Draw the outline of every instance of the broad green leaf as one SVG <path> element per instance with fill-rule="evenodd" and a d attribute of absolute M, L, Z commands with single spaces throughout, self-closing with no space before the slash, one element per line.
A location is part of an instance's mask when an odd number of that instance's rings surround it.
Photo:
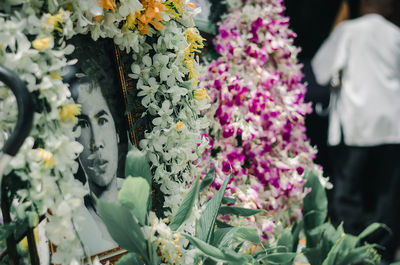
<path fill-rule="evenodd" d="M 116 264 L 117 265 L 143 265 L 145 264 L 143 260 L 139 259 L 137 255 L 134 253 L 128 253 L 120 258 Z"/>
<path fill-rule="evenodd" d="M 325 223 L 321 225 L 310 230 L 306 230 L 307 248 L 304 248 L 302 251 L 309 261 L 311 265 L 320 265 L 325 259 L 328 255 L 334 245 L 343 233 L 340 225 L 337 231 L 330 223 Z"/>
<path fill-rule="evenodd" d="M 339 254 L 342 243 L 343 245 L 344 237 L 341 237 L 335 244 L 331 249 L 326 258 L 323 262 L 322 265 L 336 265 L 336 260 Z"/>
<path fill-rule="evenodd" d="M 257 244 L 261 244 L 260 239 L 256 228 L 252 227 L 237 227 L 235 233 L 234 232 L 234 237 L 240 239 L 238 238 Z"/>
<path fill-rule="evenodd" d="M 106 226 L 109 233 L 116 243 L 121 247 L 140 256 L 144 257 L 145 261 L 149 261 L 148 260 L 146 249 L 146 241 L 143 234 L 140 226 L 131 214 L 129 210 L 126 208 L 110 202 L 99 200 L 97 200 L 97 204 L 98 212 L 101 218 Z"/>
<path fill-rule="evenodd" d="M 192 245 L 199 249 L 202 253 L 211 258 L 228 262 L 230 264 L 242 264 L 243 260 L 242 258 L 235 257 L 232 255 L 227 255 L 217 248 L 197 238 L 191 236 L 187 234 L 183 234 L 189 241 Z"/>
<path fill-rule="evenodd" d="M 211 166 L 213 167 L 208 171 L 206 175 L 203 179 L 200 186 L 200 192 L 204 191 L 206 189 L 213 183 L 215 175 L 215 166 Z"/>
<path fill-rule="evenodd" d="M 307 259 L 310 264 L 313 265 L 318 265 L 322 264 L 322 263 L 326 257 L 321 255 L 321 250 L 318 248 L 303 248 L 302 251 L 304 255 Z"/>
<path fill-rule="evenodd" d="M 231 175 L 225 179 L 220 189 L 214 196 L 207 204 L 206 208 L 202 214 L 199 220 L 198 227 L 198 238 L 208 243 L 211 241 L 211 237 L 214 227 L 216 219 L 218 214 L 222 199 L 224 196 L 225 191 L 230 179 L 231 179 L 232 175 Z"/>
<path fill-rule="evenodd" d="M 246 217 L 254 215 L 265 211 L 261 209 L 252 209 L 239 207 L 231 206 L 221 206 L 219 210 L 219 213 L 223 215 L 227 215 L 227 214 L 231 215 L 231 214 L 235 215 L 242 216 Z"/>
<path fill-rule="evenodd" d="M 262 259 L 268 261 L 268 264 L 279 264 L 279 265 L 288 263 L 293 261 L 297 254 L 295 253 L 275 253 L 267 255 Z"/>
<path fill-rule="evenodd" d="M 293 247 L 293 237 L 291 232 L 289 228 L 285 229 L 279 238 L 277 244 L 277 246 L 280 246 L 286 248 L 286 251 L 284 250 L 280 250 L 279 252 L 291 252 Z"/>
<path fill-rule="evenodd" d="M 354 264 L 354 262 L 363 260 L 367 257 L 368 253 L 368 249 L 372 248 L 375 246 L 373 245 L 367 245 L 365 246 L 360 247 L 350 250 L 350 251 L 347 256 L 343 257 L 341 257 L 342 259 L 338 265 L 343 265 Z"/>
<path fill-rule="evenodd" d="M 322 264 L 323 265 L 335 265 L 340 264 L 341 260 L 343 260 L 348 254 L 352 250 L 356 247 L 357 242 L 357 238 L 355 236 L 347 235 L 343 234 L 336 242 L 328 254 L 327 257 Z"/>
<path fill-rule="evenodd" d="M 227 227 L 225 228 L 219 228 L 215 230 L 213 235 L 211 244 L 216 247 L 218 247 L 220 244 L 225 235 L 235 227 Z"/>
<path fill-rule="evenodd" d="M 327 206 L 328 204 L 326 194 L 324 187 L 320 183 L 319 178 L 311 171 L 307 171 L 306 176 L 307 181 L 304 187 L 307 188 L 311 188 L 311 193 L 307 194 L 303 201 L 304 201 L 304 221 L 305 229 L 311 229 L 320 225 L 325 221 L 327 214 Z M 307 212 L 313 211 L 316 213 L 307 216 Z"/>
<path fill-rule="evenodd" d="M 186 195 L 175 216 L 173 217 L 171 222 L 169 226 L 170 226 L 171 230 L 176 231 L 182 224 L 190 215 L 194 204 L 196 199 L 197 199 L 199 191 L 199 177 L 197 177 Z"/>
<path fill-rule="evenodd" d="M 251 256 L 247 254 L 241 253 L 236 252 L 230 248 L 226 247 L 224 248 L 221 249 L 221 250 L 225 255 L 228 258 L 234 260 L 240 260 L 241 265 L 242 264 L 245 264 L 249 262 L 252 258 Z"/>
<path fill-rule="evenodd" d="M 216 224 L 218 228 L 228 228 L 233 227 L 233 226 L 226 223 L 222 221 L 218 220 L 216 220 Z"/>
<path fill-rule="evenodd" d="M 236 198 L 228 197 L 223 197 L 222 202 L 222 204 L 231 204 L 236 203 L 237 199 Z"/>
<path fill-rule="evenodd" d="M 129 152 L 127 153 L 125 165 L 125 176 L 141 177 L 145 179 L 151 187 L 152 180 L 152 176 L 149 164 L 145 153 L 140 151 L 134 146 L 131 145 L 130 148 Z"/>
<path fill-rule="evenodd" d="M 387 226 L 385 224 L 379 223 L 374 223 L 370 225 L 365 229 L 358 235 L 358 239 L 360 240 L 368 236 L 380 228 L 387 230 L 389 234 L 391 231 L 391 229 Z"/>
<path fill-rule="evenodd" d="M 218 245 L 219 248 L 229 246 L 232 241 L 235 240 L 245 240 L 253 243 L 258 244 L 260 243 L 260 239 L 256 228 L 252 227 L 234 227 L 228 231 L 227 232 L 220 241 Z"/>
<path fill-rule="evenodd" d="M 300 232 L 303 228 L 304 224 L 303 225 L 303 220 L 299 221 L 301 222 L 297 222 L 293 225 L 291 233 L 292 233 L 293 241 L 291 252 L 296 252 L 298 247 L 299 238 Z"/>
<path fill-rule="evenodd" d="M 343 233 L 340 229 L 336 230 L 335 229 L 332 224 L 328 223 L 325 223 L 321 225 L 310 230 L 306 230 L 307 247 L 312 248 L 318 245 L 322 247 L 322 246 L 326 246 L 327 250 L 326 252 L 327 253 L 323 252 L 321 254 L 325 253 L 327 256 L 327 254 L 338 239 Z"/>
<path fill-rule="evenodd" d="M 140 177 L 135 178 L 130 176 L 126 178 L 120 191 L 118 195 L 118 199 L 122 205 L 130 210 L 132 214 L 138 219 L 141 224 L 145 224 L 145 220 L 147 215 L 147 206 L 148 200 L 150 193 L 150 187 L 148 183 L 144 178 Z"/>

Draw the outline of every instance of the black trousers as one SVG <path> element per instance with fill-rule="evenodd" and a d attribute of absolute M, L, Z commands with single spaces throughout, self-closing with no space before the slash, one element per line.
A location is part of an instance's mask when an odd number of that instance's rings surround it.
<path fill-rule="evenodd" d="M 373 241 L 382 245 L 387 249 L 381 253 L 384 259 L 390 261 L 392 260 L 398 244 L 400 236 L 400 144 L 394 144 L 369 147 L 363 147 L 347 146 L 343 144 L 331 148 L 332 160 L 332 176 L 334 184 L 333 197 L 333 207 L 337 221 L 344 221 L 345 232 L 352 234 L 357 235 L 370 224 L 374 222 L 380 222 L 385 224 L 392 229 L 392 235 L 383 230 L 376 233 L 369 238 L 369 241 Z"/>

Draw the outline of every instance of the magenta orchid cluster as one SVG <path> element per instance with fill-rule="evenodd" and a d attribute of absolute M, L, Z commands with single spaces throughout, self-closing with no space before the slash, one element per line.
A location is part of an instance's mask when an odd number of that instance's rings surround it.
<path fill-rule="evenodd" d="M 220 186 L 226 176 L 232 173 L 233 177 L 225 195 L 237 198 L 236 206 L 266 210 L 263 214 L 252 217 L 240 218 L 224 215 L 223 219 L 235 224 L 255 224 L 265 239 L 272 238 L 276 229 L 290 226 L 294 221 L 301 218 L 302 201 L 307 192 L 303 190 L 305 168 L 321 171 L 313 162 L 316 152 L 306 139 L 304 121 L 305 115 L 311 112 L 310 104 L 303 102 L 306 88 L 302 81 L 301 65 L 296 61 L 299 50 L 293 44 L 295 33 L 288 28 L 289 19 L 283 16 L 284 7 L 281 0 L 248 1 L 240 7 L 232 10 L 219 25 L 219 33 L 215 41 L 216 49 L 221 56 L 210 64 L 207 73 L 202 77 L 201 86 L 207 88 L 213 103 L 207 114 L 211 121 L 209 135 L 211 147 L 206 154 L 207 158 L 212 160 L 216 167 L 216 178 L 206 196 L 211 196 Z"/>

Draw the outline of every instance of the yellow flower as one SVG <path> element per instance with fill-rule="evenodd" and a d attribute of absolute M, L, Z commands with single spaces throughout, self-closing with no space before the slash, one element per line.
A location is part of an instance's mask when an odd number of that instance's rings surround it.
<path fill-rule="evenodd" d="M 201 101 L 207 98 L 210 99 L 209 95 L 208 95 L 206 90 L 204 87 L 203 89 L 199 88 L 200 89 L 196 89 L 194 93 L 194 98 L 197 100 Z"/>
<path fill-rule="evenodd" d="M 176 130 L 180 130 L 183 126 L 185 124 L 181 121 L 180 121 L 176 123 Z"/>
<path fill-rule="evenodd" d="M 201 51 L 200 49 L 204 47 L 203 41 L 206 40 L 200 36 L 195 28 L 188 28 L 185 33 L 186 41 L 188 42 L 189 46 L 188 50 L 190 54 L 191 53 L 197 52 L 200 53 Z"/>
<path fill-rule="evenodd" d="M 198 34 L 196 29 L 194 28 L 188 28 L 185 33 L 185 37 L 187 42 L 188 42 L 189 46 L 184 52 L 185 60 L 184 58 L 184 63 L 186 67 L 189 71 L 189 79 L 193 79 L 193 85 L 196 86 L 199 81 L 197 80 L 200 76 L 196 71 L 195 66 L 194 53 L 199 52 L 197 53 L 201 52 L 200 49 L 204 47 L 203 42 L 204 39 Z"/>
<path fill-rule="evenodd" d="M 165 9 L 166 12 L 171 18 L 176 19 L 181 17 L 184 10 L 183 4 L 181 0 L 167 0 L 164 4 Z"/>
<path fill-rule="evenodd" d="M 52 79 L 57 79 L 61 80 L 62 78 L 59 74 L 58 72 L 52 72 L 54 73 L 50 73 L 50 77 L 54 78 Z"/>
<path fill-rule="evenodd" d="M 33 48 L 37 49 L 38 50 L 42 50 L 52 48 L 53 44 L 53 40 L 52 37 L 47 36 L 38 36 L 32 43 Z"/>
<path fill-rule="evenodd" d="M 72 104 L 64 106 L 63 106 L 60 112 L 60 118 L 62 122 L 64 122 L 68 120 L 72 120 L 75 124 L 78 121 L 76 117 L 78 115 L 80 115 L 81 111 L 81 105 L 77 104 Z"/>
<path fill-rule="evenodd" d="M 136 10 L 135 13 L 135 15 L 129 14 L 126 19 L 125 25 L 124 25 L 126 29 L 130 29 L 132 30 L 136 28 L 137 22 L 136 20 L 137 18 L 140 14 L 140 12 Z"/>
<path fill-rule="evenodd" d="M 201 75 L 196 72 L 196 68 L 194 67 L 195 63 L 195 60 L 192 58 L 190 57 L 184 61 L 185 64 L 187 69 L 189 70 L 189 79 L 197 79 Z"/>
<path fill-rule="evenodd" d="M 44 164 L 46 169 L 55 165 L 55 162 L 54 157 L 52 153 L 44 149 L 40 148 L 39 148 L 35 150 L 39 151 L 38 152 L 38 158 L 44 161 Z"/>
<path fill-rule="evenodd" d="M 64 16 L 60 9 L 60 11 L 55 15 L 47 14 L 48 19 L 47 20 L 48 24 L 52 25 L 54 29 L 60 31 L 61 33 L 62 29 L 59 26 L 63 20 Z"/>

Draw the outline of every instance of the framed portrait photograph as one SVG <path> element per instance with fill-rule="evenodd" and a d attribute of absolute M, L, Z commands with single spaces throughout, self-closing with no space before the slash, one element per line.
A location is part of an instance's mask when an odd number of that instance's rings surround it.
<path fill-rule="evenodd" d="M 124 179 L 125 160 L 128 149 L 128 140 L 138 146 L 138 132 L 135 136 L 134 121 L 134 115 L 127 112 L 127 94 L 132 87 L 132 83 L 129 84 L 126 78 L 126 70 L 121 60 L 121 52 L 116 48 L 111 39 L 100 39 L 94 42 L 89 35 L 77 35 L 68 42 L 76 47 L 69 59 L 76 59 L 77 63 L 67 68 L 63 74 L 63 79 L 69 84 L 72 97 L 76 103 L 81 105 L 81 112 L 75 129 L 80 131 L 80 137 L 76 140 L 82 144 L 83 150 L 78 159 L 79 168 L 75 178 L 81 181 L 87 190 L 87 194 L 84 198 L 84 205 L 73 219 L 80 238 L 85 248 L 86 254 L 92 257 L 98 256 L 102 263 L 114 264 L 126 251 L 120 248 L 109 234 L 106 227 L 97 212 L 96 205 L 93 195 L 102 200 L 118 203 L 118 192 L 122 185 Z M 52 253 L 56 246 L 51 246 Z"/>

